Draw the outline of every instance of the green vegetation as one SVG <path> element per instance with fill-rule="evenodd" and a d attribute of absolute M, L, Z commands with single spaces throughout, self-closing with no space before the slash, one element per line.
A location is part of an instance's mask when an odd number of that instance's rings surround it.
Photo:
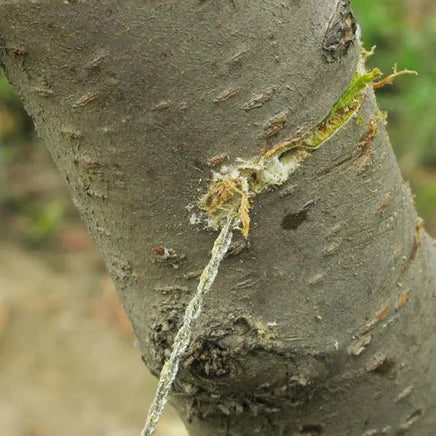
<path fill-rule="evenodd" d="M 399 70 L 406 68 L 415 70 L 420 74 L 417 78 L 396 82 L 392 87 L 388 87 L 378 92 L 378 102 L 382 109 L 388 111 L 391 124 L 390 135 L 395 148 L 402 161 L 408 159 L 407 167 L 422 164 L 436 166 L 436 124 L 433 117 L 436 112 L 436 7 L 434 2 L 424 1 L 386 0 L 379 2 L 368 0 L 353 0 L 353 9 L 362 28 L 362 38 L 367 48 L 377 45 L 376 53 L 367 62 L 369 66 L 377 65 L 386 75 L 396 63 Z"/>
<path fill-rule="evenodd" d="M 436 234 L 436 124 L 434 120 L 436 112 L 436 4 L 433 0 L 385 0 L 376 2 L 372 0 L 352 0 L 353 10 L 362 29 L 362 39 L 367 49 L 377 45 L 375 54 L 367 60 L 368 67 L 378 66 L 386 74 L 397 63 L 399 71 L 406 68 L 417 71 L 420 75 L 404 80 L 398 80 L 393 84 L 377 91 L 377 97 L 380 108 L 388 112 L 388 129 L 392 144 L 397 155 L 405 178 L 410 180 L 413 191 L 416 195 L 417 210 L 423 217 L 429 230 Z"/>
<path fill-rule="evenodd" d="M 33 131 L 33 125 L 23 108 L 20 98 L 7 81 L 5 75 L 0 73 L 0 213 L 3 219 L 7 219 L 7 225 L 1 221 L 0 237 L 11 238 L 17 238 L 32 247 L 36 247 L 51 241 L 56 234 L 62 220 L 65 209 L 65 200 L 57 195 L 53 197 L 51 191 L 52 179 L 43 177 L 47 166 L 47 152 L 43 145 L 37 141 Z"/>

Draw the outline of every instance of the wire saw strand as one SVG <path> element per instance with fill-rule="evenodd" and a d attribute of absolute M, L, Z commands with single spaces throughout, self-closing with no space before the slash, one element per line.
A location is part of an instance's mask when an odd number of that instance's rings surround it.
<path fill-rule="evenodd" d="M 193 297 L 186 308 L 182 324 L 175 337 L 172 348 L 171 354 L 165 363 L 161 371 L 157 389 L 152 403 L 149 409 L 145 425 L 141 432 L 141 436 L 153 436 L 164 410 L 172 386 L 177 374 L 180 362 L 190 342 L 193 327 L 196 320 L 201 313 L 203 296 L 211 289 L 217 274 L 220 265 L 228 249 L 232 239 L 233 234 L 232 229 L 235 223 L 232 217 L 228 216 L 226 221 L 214 243 L 210 260 L 200 276 L 199 284 Z"/>

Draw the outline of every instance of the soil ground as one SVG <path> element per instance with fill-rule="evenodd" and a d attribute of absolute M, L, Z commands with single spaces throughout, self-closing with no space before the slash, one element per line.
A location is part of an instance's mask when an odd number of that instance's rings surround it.
<path fill-rule="evenodd" d="M 135 347 L 130 324 L 123 311 L 111 281 L 86 230 L 69 202 L 66 190 L 44 149 L 31 143 L 16 149 L 8 164 L 2 168 L 0 231 L 0 435 L 5 436 L 78 436 L 138 436 L 157 383 L 143 364 Z M 169 406 L 159 427 L 158 435 L 187 435 L 175 412 Z M 44 216 L 53 204 L 62 204 L 60 218 L 46 226 Z M 31 208 L 32 202 L 38 202 L 37 213 Z"/>

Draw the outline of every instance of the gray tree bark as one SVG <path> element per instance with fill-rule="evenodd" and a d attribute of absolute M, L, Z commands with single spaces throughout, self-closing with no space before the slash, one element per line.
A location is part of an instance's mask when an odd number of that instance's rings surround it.
<path fill-rule="evenodd" d="M 156 376 L 160 371 L 200 271 L 207 262 L 216 233 L 193 222 L 198 198 L 207 191 L 213 165 L 227 155 L 229 163 L 256 156 L 259 152 L 320 123 L 346 89 L 360 62 L 355 25 L 346 0 L 180 0 L 32 1 L 0 1 L 0 61 L 11 83 L 16 87 L 70 189 L 71 195 L 106 263 L 132 323 L 143 360 Z M 378 109 L 370 86 L 360 112 L 308 159 L 280 189 L 261 194 L 254 200 L 249 244 L 239 235 L 223 264 L 213 291 L 206 296 L 204 307 L 175 386 L 172 400 L 192 435 L 358 435 L 395 434 L 432 435 L 436 426 L 436 350 L 435 343 L 436 259 L 434 243 L 417 220 L 409 187 L 402 179 L 383 126 L 371 135 L 370 123 Z"/>

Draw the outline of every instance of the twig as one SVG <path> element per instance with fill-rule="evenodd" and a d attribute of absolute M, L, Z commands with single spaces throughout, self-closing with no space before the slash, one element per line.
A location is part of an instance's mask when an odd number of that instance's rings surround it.
<path fill-rule="evenodd" d="M 375 90 L 383 87 L 387 85 L 392 85 L 394 82 L 395 78 L 406 74 L 412 74 L 417 75 L 419 74 L 415 71 L 406 69 L 401 71 L 397 71 L 397 66 L 396 64 L 393 68 L 393 73 L 390 75 L 377 82 L 373 82 L 373 89 Z"/>

